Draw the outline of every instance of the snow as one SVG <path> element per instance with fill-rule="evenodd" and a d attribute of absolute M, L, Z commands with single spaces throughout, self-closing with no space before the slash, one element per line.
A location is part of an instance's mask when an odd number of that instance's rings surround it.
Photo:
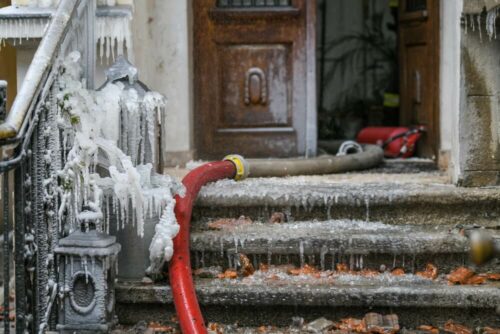
<path fill-rule="evenodd" d="M 66 156 L 66 164 L 58 174 L 62 184 L 59 191 L 62 199 L 58 214 L 60 221 L 68 217 L 70 233 L 78 228 L 73 217 L 78 217 L 81 222 L 90 219 L 102 219 L 102 231 L 108 231 L 112 213 L 117 218 L 120 229 L 127 224 L 136 225 L 138 236 L 144 237 L 144 222 L 146 217 L 161 216 L 150 249 L 151 265 L 149 272 L 157 272 L 164 262 L 169 260 L 173 253 L 172 238 L 179 232 L 174 213 L 175 201 L 174 196 L 183 191 L 182 185 L 167 175 L 157 175 L 153 173 L 151 161 L 147 161 L 144 153 L 147 140 L 154 148 L 154 115 L 165 106 L 165 99 L 157 93 L 147 93 L 142 102 L 134 88 L 126 89 L 122 83 L 108 83 L 100 92 L 88 91 L 80 80 L 81 76 L 80 57 L 79 53 L 73 51 L 65 60 L 63 73 L 59 80 L 59 92 L 57 96 L 60 113 L 58 123 L 64 137 L 65 148 L 69 150 Z M 79 212 L 83 206 L 90 206 L 93 212 Z M 123 142 L 123 133 L 128 135 Z"/>

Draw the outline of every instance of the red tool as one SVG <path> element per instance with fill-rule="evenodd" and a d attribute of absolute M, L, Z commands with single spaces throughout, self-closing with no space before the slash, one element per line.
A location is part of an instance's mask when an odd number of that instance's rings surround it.
<path fill-rule="evenodd" d="M 388 158 L 407 158 L 413 156 L 415 152 L 417 142 L 425 131 L 426 131 L 424 127 L 420 126 L 420 127 L 411 128 L 405 127 L 368 127 L 361 130 L 357 137 L 357 142 L 363 144 L 374 144 L 379 145 L 384 148 L 384 155 Z"/>

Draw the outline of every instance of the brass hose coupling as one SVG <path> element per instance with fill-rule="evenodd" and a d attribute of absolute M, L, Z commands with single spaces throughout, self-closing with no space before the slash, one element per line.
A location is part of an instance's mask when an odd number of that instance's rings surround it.
<path fill-rule="evenodd" d="M 249 162 L 245 160 L 241 155 L 233 154 L 232 155 L 228 155 L 222 160 L 231 162 L 235 165 L 236 169 L 236 173 L 234 179 L 237 181 L 243 180 L 247 178 L 250 172 Z"/>
<path fill-rule="evenodd" d="M 481 229 L 471 230 L 468 236 L 470 244 L 470 250 L 471 260 L 477 265 L 481 265 L 498 256 L 499 256 L 499 241 L 495 240 L 495 239 L 488 230 Z"/>

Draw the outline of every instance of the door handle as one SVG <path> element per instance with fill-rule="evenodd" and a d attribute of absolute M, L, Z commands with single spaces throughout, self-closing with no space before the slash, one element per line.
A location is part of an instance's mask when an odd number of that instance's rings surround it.
<path fill-rule="evenodd" d="M 414 73 L 414 82 L 415 86 L 414 99 L 414 103 L 417 104 L 421 104 L 421 75 L 419 70 L 415 70 Z"/>
<path fill-rule="evenodd" d="M 244 99 L 245 105 L 254 105 L 259 104 L 266 105 L 268 99 L 267 82 L 265 74 L 263 70 L 256 67 L 252 67 L 247 71 L 245 79 L 245 86 Z"/>

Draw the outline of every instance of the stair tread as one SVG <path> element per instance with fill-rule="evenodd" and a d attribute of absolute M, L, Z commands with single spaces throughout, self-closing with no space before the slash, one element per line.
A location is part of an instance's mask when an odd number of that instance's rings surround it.
<path fill-rule="evenodd" d="M 332 204 L 351 203 L 367 199 L 371 203 L 394 203 L 414 200 L 444 203 L 455 201 L 490 200 L 500 201 L 499 187 L 471 188 L 464 188 L 456 187 L 450 184 L 432 183 L 427 184 L 411 183 L 397 183 L 397 176 L 391 176 L 395 181 L 360 183 L 340 182 L 336 180 L 330 181 L 326 179 L 310 177 L 266 178 L 249 179 L 237 182 L 233 180 L 223 180 L 204 186 L 199 195 L 197 204 L 202 206 L 219 205 L 229 206 L 233 205 L 246 206 L 262 204 L 276 205 L 285 203 L 292 205 Z"/>
<path fill-rule="evenodd" d="M 463 188 L 441 183 L 426 183 L 422 184 L 406 182 L 398 183 L 398 175 L 391 175 L 389 180 L 378 182 L 341 182 L 319 177 L 305 177 L 249 179 L 238 182 L 231 180 L 223 180 L 204 186 L 197 199 L 193 212 L 193 221 L 195 225 L 210 218 L 245 215 L 254 219 L 268 219 L 273 212 L 281 211 L 298 220 L 315 219 L 350 219 L 379 221 L 392 224 L 444 225 L 459 224 L 478 224 L 488 226 L 499 226 L 500 208 L 500 187 L 470 188 Z"/>
<path fill-rule="evenodd" d="M 292 305 L 315 306 L 379 306 L 410 307 L 495 308 L 500 302 L 500 284 L 496 282 L 477 286 L 467 285 L 450 286 L 444 279 L 430 280 L 413 275 L 393 276 L 388 273 L 373 277 L 362 277 L 347 274 L 328 278 L 320 278 L 299 276 L 275 280 L 252 276 L 247 278 L 230 280 L 226 279 L 196 279 L 195 284 L 197 293 L 201 303 L 207 305 Z M 117 300 L 121 303 L 172 303 L 170 286 L 164 284 L 146 285 L 139 283 L 119 283 L 117 287 Z"/>
<path fill-rule="evenodd" d="M 230 226 L 217 230 L 196 231 L 191 234 L 192 250 L 209 250 L 214 251 L 231 248 L 239 252 L 264 253 L 273 250 L 283 253 L 299 253 L 299 247 L 304 254 L 324 252 L 328 253 L 341 251 L 348 254 L 381 253 L 461 253 L 467 250 L 467 238 L 461 235 L 458 229 L 448 226 L 397 225 L 351 220 L 329 220 L 327 221 L 306 221 L 272 224 L 255 222 L 239 226 Z"/>

